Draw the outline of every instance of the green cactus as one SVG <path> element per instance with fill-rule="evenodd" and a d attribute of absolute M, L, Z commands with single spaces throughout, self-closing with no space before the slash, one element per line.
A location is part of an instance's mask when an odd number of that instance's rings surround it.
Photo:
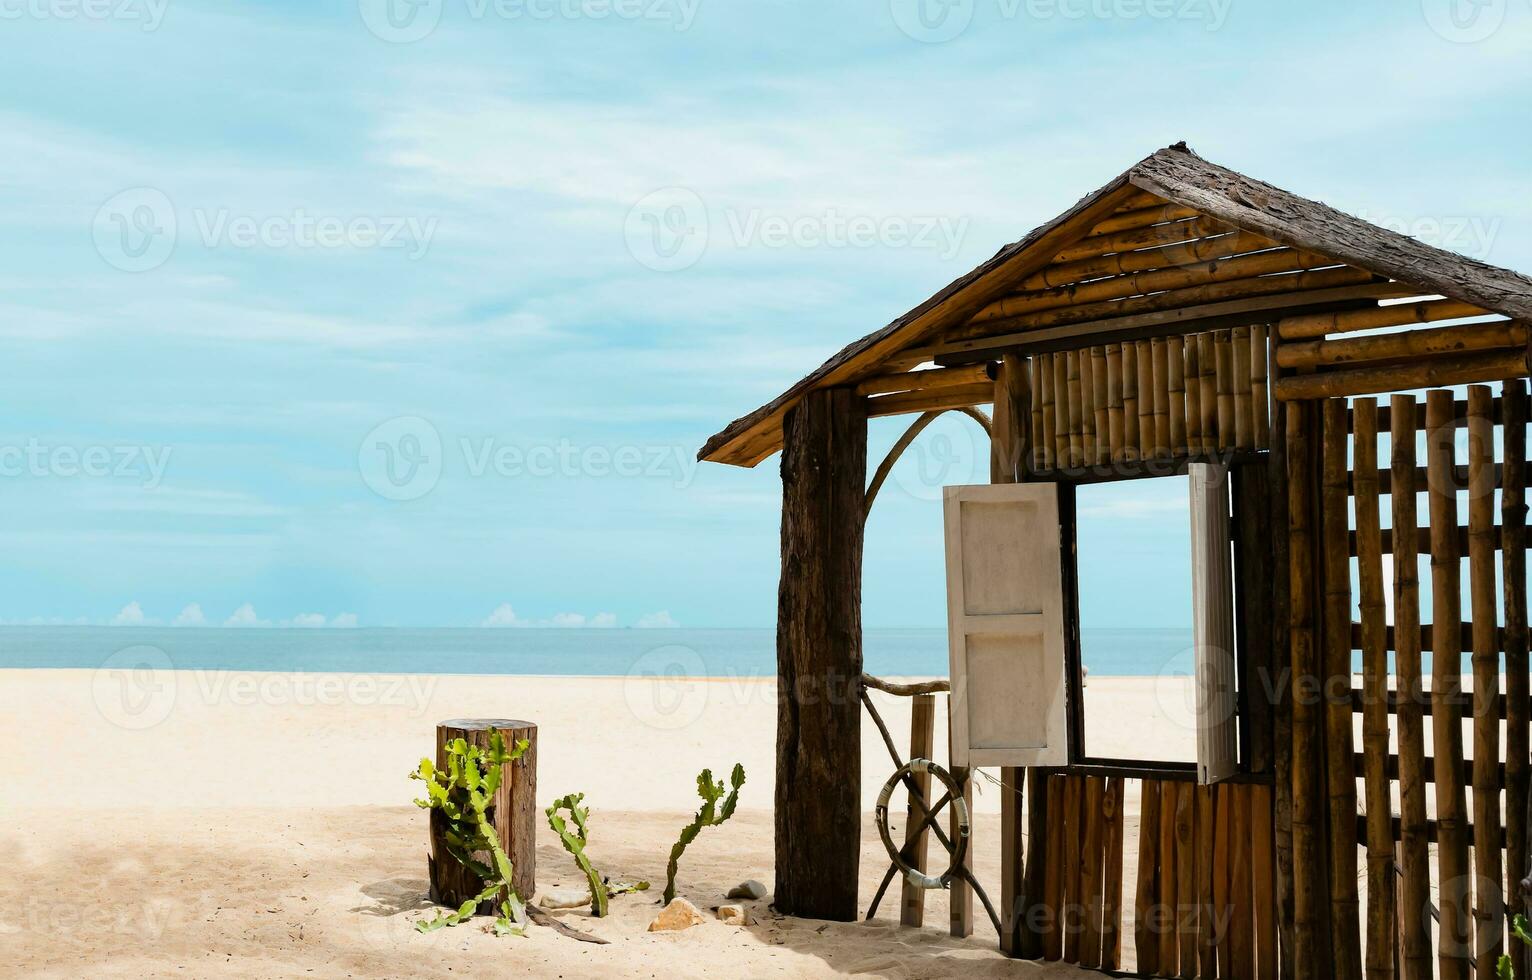
<path fill-rule="evenodd" d="M 446 745 L 447 769 L 438 769 L 425 757 L 410 778 L 425 782 L 428 797 L 414 801 L 420 808 L 440 811 L 446 822 L 444 837 L 447 850 L 456 860 L 484 882 L 484 890 L 455 911 L 443 912 L 433 919 L 416 921 L 416 929 L 423 934 L 470 920 L 481 902 L 495 902 L 501 913 L 495 921 L 495 933 L 524 935 L 526 921 L 525 904 L 513 889 L 513 866 L 499 844 L 498 835 L 485 814 L 502 778 L 502 766 L 520 757 L 529 748 L 528 740 L 520 740 L 508 751 L 501 732 L 492 731 L 486 749 L 457 738 Z M 488 865 L 473 855 L 485 851 L 491 856 Z"/>
<path fill-rule="evenodd" d="M 672 848 L 667 869 L 667 880 L 662 902 L 667 905 L 675 898 L 675 881 L 679 861 L 686 848 L 697 836 L 704 827 L 721 825 L 732 816 L 738 801 L 739 791 L 745 781 L 745 772 L 741 764 L 735 764 L 730 779 L 731 789 L 721 809 L 717 808 L 718 801 L 725 796 L 725 788 L 722 782 L 714 783 L 711 770 L 702 770 L 697 779 L 698 793 L 703 802 L 692 823 L 683 829 L 677 842 Z"/>
<path fill-rule="evenodd" d="M 577 865 L 587 878 L 592 899 L 592 915 L 598 918 L 606 916 L 608 911 L 608 893 L 602 878 L 594 869 L 585 853 L 585 847 L 588 841 L 588 825 L 589 809 L 581 805 L 584 793 L 574 793 L 559 799 L 545 811 L 551 828 L 558 835 L 567 851 L 574 857 Z M 573 832 L 564 818 L 559 814 L 559 810 L 567 810 L 574 827 Z"/>

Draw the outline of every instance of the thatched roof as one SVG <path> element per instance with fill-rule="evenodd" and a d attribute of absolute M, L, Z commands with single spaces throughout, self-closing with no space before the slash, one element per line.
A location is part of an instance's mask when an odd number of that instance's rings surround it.
<path fill-rule="evenodd" d="M 771 402 L 740 418 L 707 441 L 698 454 L 701 460 L 753 466 L 780 448 L 782 417 L 805 393 L 816 388 L 852 383 L 875 372 L 886 359 L 969 317 L 1023 277 L 1049 263 L 1061 248 L 1078 240 L 1128 196 L 1144 190 L 1239 229 L 1263 235 L 1280 244 L 1325 256 L 1419 288 L 1422 293 L 1436 293 L 1518 319 L 1532 319 L 1532 278 L 1431 246 L 1204 160 L 1180 143 L 1147 157 L 1049 223 L 1038 228 L 885 327 L 850 344 Z"/>

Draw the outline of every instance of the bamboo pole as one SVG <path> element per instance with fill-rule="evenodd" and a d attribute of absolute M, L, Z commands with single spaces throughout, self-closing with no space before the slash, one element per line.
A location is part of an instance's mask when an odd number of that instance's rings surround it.
<path fill-rule="evenodd" d="M 1140 435 L 1138 367 L 1137 344 L 1126 342 L 1121 345 L 1123 397 L 1123 457 L 1131 462 L 1140 458 Z"/>
<path fill-rule="evenodd" d="M 967 323 L 951 331 L 948 339 L 955 340 L 1159 312 L 1229 300 L 1292 294 L 1294 305 L 1302 303 L 1306 292 L 1377 283 L 1376 277 L 1366 271 L 1347 267 L 1312 270 L 1288 275 L 1262 275 L 1247 279 L 1214 282 L 1140 296 L 1089 303 L 1079 303 Z"/>
<path fill-rule="evenodd" d="M 1322 339 L 1284 344 L 1278 348 L 1278 364 L 1283 367 L 1299 368 L 1310 367 L 1351 366 L 1376 362 L 1387 362 L 1449 354 L 1460 354 L 1525 347 L 1529 338 L 1526 324 L 1505 320 L 1335 340 Z"/>
<path fill-rule="evenodd" d="M 1255 929 L 1257 970 L 1251 975 L 1274 980 L 1278 975 L 1277 917 L 1275 903 L 1273 811 L 1273 794 L 1270 786 L 1258 785 L 1247 788 L 1251 798 L 1251 827 L 1253 913 Z"/>
<path fill-rule="evenodd" d="M 1016 294 L 996 300 L 976 313 L 970 322 L 978 323 L 1036 313 L 1065 306 L 1086 305 L 1137 296 L 1210 284 L 1243 280 L 1279 273 L 1288 273 L 1333 265 L 1332 261 L 1316 254 L 1293 249 L 1280 249 L 1236 257 L 1217 262 L 1180 266 L 1092 281 L 1076 285 Z"/>
<path fill-rule="evenodd" d="M 1283 342 L 1324 336 L 1329 334 L 1488 315 L 1488 311 L 1473 305 L 1451 300 L 1440 300 L 1333 313 L 1302 315 L 1283 319 L 1278 326 L 1278 334 Z"/>
<path fill-rule="evenodd" d="M 865 396 L 908 391 L 924 391 L 989 382 L 989 365 L 978 364 L 874 376 L 857 383 L 856 394 Z"/>
<path fill-rule="evenodd" d="M 1075 354 L 1079 368 L 1081 391 L 1081 425 L 1082 433 L 1080 466 L 1088 466 L 1094 463 L 1096 448 L 1096 438 L 1095 387 L 1093 373 L 1094 362 L 1091 349 L 1080 349 Z"/>
<path fill-rule="evenodd" d="M 1215 834 L 1214 824 L 1216 813 L 1212 786 L 1198 784 L 1196 795 L 1197 843 L 1196 856 L 1197 886 L 1196 890 L 1198 933 L 1198 974 L 1205 978 L 1214 978 L 1217 974 L 1217 944 L 1216 923 L 1222 921 L 1221 911 L 1215 909 L 1213 884 L 1214 870 Z"/>
<path fill-rule="evenodd" d="M 1063 946 L 1066 890 L 1064 883 L 1066 876 L 1065 825 L 1067 776 L 1051 773 L 1047 778 L 1049 785 L 1047 803 L 1048 813 L 1047 860 L 1044 883 L 1047 908 L 1052 914 L 1045 916 L 1043 938 L 1044 959 L 1050 961 L 1060 961 L 1063 956 Z"/>
<path fill-rule="evenodd" d="M 1080 862 L 1083 924 L 1081 939 L 1080 966 L 1090 969 L 1099 968 L 1101 957 L 1101 920 L 1104 873 L 1102 862 L 1105 845 L 1103 811 L 1106 781 L 1100 777 L 1089 777 L 1085 780 L 1084 801 L 1084 817 L 1086 825 Z"/>
<path fill-rule="evenodd" d="M 1064 862 L 1064 902 L 1061 908 L 1061 924 L 1064 935 L 1063 961 L 1076 964 L 1080 962 L 1083 925 L 1081 878 L 1080 870 L 1084 841 L 1084 777 L 1065 776 L 1065 835 L 1063 856 Z"/>
<path fill-rule="evenodd" d="M 1137 369 L 1138 391 L 1139 441 L 1140 459 L 1148 459 L 1153 457 L 1155 449 L 1155 423 L 1154 419 L 1155 391 L 1153 372 L 1154 360 L 1151 341 L 1137 341 Z"/>
<path fill-rule="evenodd" d="M 1101 966 L 1104 971 L 1121 969 L 1121 960 L 1124 853 L 1124 804 L 1125 780 L 1121 777 L 1113 777 L 1108 780 L 1103 806 L 1103 814 L 1107 829 L 1103 888 L 1102 941 Z"/>
<path fill-rule="evenodd" d="M 1109 462 L 1111 458 L 1110 419 L 1110 389 L 1105 346 L 1096 346 L 1090 350 L 1091 357 L 1093 389 L 1093 404 L 1095 411 L 1095 424 L 1096 452 L 1092 462 L 1098 465 Z"/>
<path fill-rule="evenodd" d="M 1078 351 L 1070 350 L 1065 355 L 1069 416 L 1067 464 L 1069 468 L 1077 468 L 1081 466 L 1084 458 L 1084 398 L 1081 380 L 1080 355 Z"/>
<path fill-rule="evenodd" d="M 1168 360 L 1166 339 L 1158 338 L 1151 341 L 1154 427 L 1154 456 L 1161 458 L 1170 457 L 1172 450 L 1170 438 Z"/>
<path fill-rule="evenodd" d="M 1029 472 L 1033 473 L 1045 470 L 1045 448 L 1043 442 L 1047 437 L 1043 421 L 1043 387 L 1047 380 L 1041 355 L 1034 355 L 1027 360 L 1026 370 L 1031 381 L 1031 412 L 1028 457 Z"/>
<path fill-rule="evenodd" d="M 1322 526 L 1324 616 L 1325 766 L 1330 818 L 1330 876 L 1332 952 L 1334 975 L 1344 980 L 1362 975 L 1356 862 L 1357 842 L 1352 703 L 1351 696 L 1350 587 L 1348 509 L 1349 482 L 1346 401 L 1334 398 L 1323 403 L 1322 451 L 1323 455 L 1321 514 Z"/>
<path fill-rule="evenodd" d="M 1190 450 L 1187 433 L 1185 353 L 1183 339 L 1180 335 L 1166 338 L 1168 405 L 1169 430 L 1168 443 L 1173 454 L 1187 454 Z"/>
<path fill-rule="evenodd" d="M 1238 911 L 1232 891 L 1231 863 L 1233 848 L 1233 804 L 1230 784 L 1224 783 L 1213 786 L 1213 796 L 1215 804 L 1213 864 L 1213 899 L 1218 967 L 1218 977 L 1233 980 L 1244 980 L 1238 973 L 1234 953 L 1234 934 L 1238 926 L 1237 921 Z"/>
<path fill-rule="evenodd" d="M 1196 335 L 1200 370 L 1199 387 L 1200 424 L 1204 451 L 1211 454 L 1222 447 L 1218 431 L 1215 337 L 1210 331 Z"/>
<path fill-rule="evenodd" d="M 1502 395 L 1503 437 L 1503 475 L 1501 493 L 1501 548 L 1505 635 L 1504 653 L 1507 682 L 1506 789 L 1507 882 L 1505 895 L 1509 913 L 1532 913 L 1520 879 L 1532 871 L 1529 865 L 1527 822 L 1529 811 L 1529 705 L 1527 588 L 1525 550 L 1527 508 L 1525 483 L 1527 400 L 1525 381 L 1506 381 Z M 1532 976 L 1532 952 L 1520 942 L 1512 944 L 1517 977 Z"/>
<path fill-rule="evenodd" d="M 1314 633 L 1313 585 L 1314 565 L 1312 441 L 1314 405 L 1294 402 L 1287 405 L 1286 418 L 1289 507 L 1289 552 L 1291 591 L 1289 603 L 1291 658 L 1290 695 L 1292 706 L 1292 812 L 1294 973 L 1299 978 L 1321 977 L 1328 973 L 1325 923 L 1328 917 L 1328 895 L 1323 858 L 1323 796 L 1320 759 L 1323 747 L 1323 715 L 1312 692 L 1320 672 Z"/>
<path fill-rule="evenodd" d="M 1056 395 L 1054 366 L 1055 354 L 1042 352 L 1034 357 L 1036 368 L 1037 389 L 1040 393 L 1042 427 L 1040 436 L 1035 447 L 1039 457 L 1039 470 L 1048 471 L 1055 468 L 1057 431 L 1056 412 Z"/>
<path fill-rule="evenodd" d="M 1456 492 L 1453 483 L 1454 457 L 1453 392 L 1433 389 L 1427 396 L 1427 441 L 1432 581 L 1433 661 L 1432 675 L 1434 764 L 1440 891 L 1440 940 L 1438 954 L 1439 974 L 1446 980 L 1468 980 L 1473 959 L 1469 913 L 1472 891 L 1468 861 L 1468 841 L 1462 824 L 1466 816 L 1461 714 L 1460 595 L 1460 557 L 1458 549 Z"/>
<path fill-rule="evenodd" d="M 1233 976 L 1239 978 L 1255 977 L 1255 956 L 1253 903 L 1251 873 L 1252 861 L 1252 831 L 1251 796 L 1252 786 L 1227 785 L 1232 813 L 1230 866 L 1232 903 L 1234 910 L 1232 930 Z"/>
<path fill-rule="evenodd" d="M 1252 398 L 1255 414 L 1255 443 L 1258 448 L 1265 449 L 1270 447 L 1270 408 L 1268 383 L 1269 337 L 1266 325 L 1256 325 L 1251 328 L 1250 373 Z"/>
<path fill-rule="evenodd" d="M 1196 335 L 1189 335 L 1184 338 L 1184 373 L 1186 442 L 1190 452 L 1197 453 L 1205 451 L 1201 421 L 1200 387 L 1201 383 L 1198 339 Z"/>
<path fill-rule="evenodd" d="M 1152 976 L 1160 972 L 1158 917 L 1155 912 L 1158 896 L 1161 782 L 1147 779 L 1142 781 L 1134 929 L 1134 941 L 1138 968 L 1141 973 Z"/>
<path fill-rule="evenodd" d="M 1110 344 L 1105 347 L 1107 386 L 1108 424 L 1107 428 L 1109 455 L 1113 462 L 1122 462 L 1126 458 L 1124 441 L 1125 427 L 1125 403 L 1122 344 Z"/>
<path fill-rule="evenodd" d="M 1389 675 L 1377 455 L 1378 416 L 1376 399 L 1360 398 L 1354 402 L 1354 465 L 1356 528 L 1363 660 L 1363 730 L 1368 886 L 1366 973 L 1368 980 L 1393 980 L 1396 934 L 1394 843 L 1391 822 L 1392 805 L 1386 763 L 1390 753 L 1387 703 Z"/>
<path fill-rule="evenodd" d="M 1423 710 L 1425 701 L 1421 659 L 1417 539 L 1416 465 L 1417 403 L 1412 395 L 1393 395 L 1390 405 L 1391 480 L 1390 495 L 1392 505 L 1394 616 L 1396 631 L 1395 667 L 1400 701 L 1397 714 L 1403 879 L 1400 896 L 1400 964 L 1403 980 L 1430 980 L 1433 974 L 1429 910 L 1430 895 Z"/>
<path fill-rule="evenodd" d="M 1160 799 L 1159 834 L 1159 905 L 1165 910 L 1158 936 L 1160 971 L 1168 977 L 1178 974 L 1179 946 L 1177 926 L 1179 920 L 1178 895 L 1176 810 L 1179 794 L 1174 783 L 1167 783 L 1162 788 Z"/>
<path fill-rule="evenodd" d="M 1053 260 L 1055 264 L 1065 264 L 1122 252 L 1175 244 L 1230 232 L 1230 227 L 1208 217 L 1199 216 L 1192 219 L 1146 228 L 1133 229 L 1086 237 L 1060 251 Z"/>
<path fill-rule="evenodd" d="M 993 396 L 993 384 L 987 381 L 983 383 L 925 391 L 914 391 L 895 393 L 867 399 L 866 411 L 868 418 L 873 418 L 976 406 L 989 403 Z"/>
<path fill-rule="evenodd" d="M 1070 455 L 1069 436 L 1071 427 L 1068 373 L 1068 355 L 1064 352 L 1058 352 L 1053 355 L 1054 392 L 1055 402 L 1055 449 L 1054 468 L 1059 471 L 1068 467 Z"/>
<path fill-rule="evenodd" d="M 1176 845 L 1176 891 L 1178 902 L 1175 931 L 1177 938 L 1180 977 L 1191 978 L 1196 977 L 1198 957 L 1196 856 L 1195 783 L 1183 782 L 1175 785 L 1177 789 L 1174 817 Z"/>
<path fill-rule="evenodd" d="M 1476 970 L 1479 977 L 1491 977 L 1504 950 L 1504 903 L 1500 888 L 1502 878 L 1501 843 L 1500 758 L 1498 596 L 1495 564 L 1497 543 L 1494 522 L 1495 480 L 1493 397 L 1488 385 L 1473 385 L 1468 390 L 1467 449 L 1468 471 L 1469 560 L 1472 630 L 1473 716 L 1473 788 L 1475 899 L 1474 909 Z"/>
<path fill-rule="evenodd" d="M 1109 234 L 1120 231 L 1142 228 L 1182 219 L 1196 217 L 1199 213 L 1195 209 L 1173 204 L 1163 204 L 1110 216 L 1093 227 L 1090 232 L 1092 236 Z"/>
<path fill-rule="evenodd" d="M 1277 244 L 1265 237 L 1251 232 L 1234 232 L 1193 241 L 1168 243 L 1156 248 L 1146 248 L 1097 256 L 1070 262 L 1055 262 L 1021 281 L 1017 288 L 1026 291 L 1044 290 L 1111 276 L 1118 276 L 1209 262 L 1237 255 L 1276 248 Z"/>
<path fill-rule="evenodd" d="M 1233 385 L 1235 420 L 1235 436 L 1234 443 L 1239 449 L 1246 450 L 1255 448 L 1254 408 L 1250 375 L 1251 364 L 1250 333 L 1248 326 L 1233 329 L 1231 338 L 1232 358 L 1231 369 Z"/>
<path fill-rule="evenodd" d="M 1218 444 L 1221 449 L 1229 449 L 1237 446 L 1237 436 L 1235 420 L 1234 363 L 1231 331 L 1224 330 L 1216 333 L 1214 337 L 1217 396 Z"/>
<path fill-rule="evenodd" d="M 931 759 L 934 752 L 934 741 L 936 706 L 934 694 L 921 694 L 912 698 L 911 740 L 910 745 L 911 758 Z M 905 833 L 903 851 L 910 866 L 922 872 L 926 871 L 929 830 L 919 819 L 923 814 L 917 813 L 913 796 L 907 804 Z M 901 884 L 901 925 L 915 927 L 923 925 L 926 890 L 905 879 Z M 912 784 L 919 790 L 922 797 L 929 800 L 930 774 L 926 771 L 911 774 Z"/>
<path fill-rule="evenodd" d="M 1276 395 L 1279 400 L 1294 400 L 1353 395 L 1511 379 L 1527 374 L 1527 356 L 1525 350 L 1516 350 L 1453 356 L 1439 355 L 1402 364 L 1283 377 L 1276 382 Z"/>

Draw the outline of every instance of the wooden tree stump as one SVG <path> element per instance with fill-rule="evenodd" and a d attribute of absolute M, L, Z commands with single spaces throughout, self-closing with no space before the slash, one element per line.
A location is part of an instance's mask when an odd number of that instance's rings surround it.
<path fill-rule="evenodd" d="M 537 829 L 536 778 L 537 725 L 525 721 L 501 719 L 458 719 L 436 725 L 436 766 L 446 768 L 446 744 L 461 737 L 471 744 L 488 747 L 491 732 L 500 731 L 509 750 L 518 740 L 528 740 L 528 750 L 518 759 L 504 766 L 502 780 L 487 815 L 497 832 L 500 843 L 513 866 L 513 887 L 521 898 L 529 902 L 536 896 L 535 854 Z M 445 822 L 439 810 L 431 810 L 429 870 L 432 900 L 454 909 L 477 895 L 484 888 L 480 879 L 461 865 L 447 850 L 444 838 Z M 489 902 L 479 909 L 482 915 L 491 912 Z M 476 855 L 487 860 L 487 854 Z"/>

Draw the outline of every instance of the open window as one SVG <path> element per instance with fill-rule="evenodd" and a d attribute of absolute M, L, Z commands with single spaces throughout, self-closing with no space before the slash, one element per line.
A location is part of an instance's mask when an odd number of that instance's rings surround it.
<path fill-rule="evenodd" d="M 954 762 L 959 765 L 1050 766 L 1099 763 L 1134 764 L 1128 759 L 1095 760 L 1086 750 L 1077 558 L 1075 547 L 1077 488 L 1071 484 L 1036 483 L 946 488 L 945 507 Z M 1239 763 L 1237 674 L 1230 474 L 1226 465 L 1193 463 L 1182 478 L 1189 512 L 1175 522 L 1189 533 L 1179 547 L 1189 547 L 1192 701 L 1196 772 L 1199 782 L 1216 782 L 1236 774 Z M 1161 760 L 1145 760 L 1145 766 L 1166 764 Z"/>

